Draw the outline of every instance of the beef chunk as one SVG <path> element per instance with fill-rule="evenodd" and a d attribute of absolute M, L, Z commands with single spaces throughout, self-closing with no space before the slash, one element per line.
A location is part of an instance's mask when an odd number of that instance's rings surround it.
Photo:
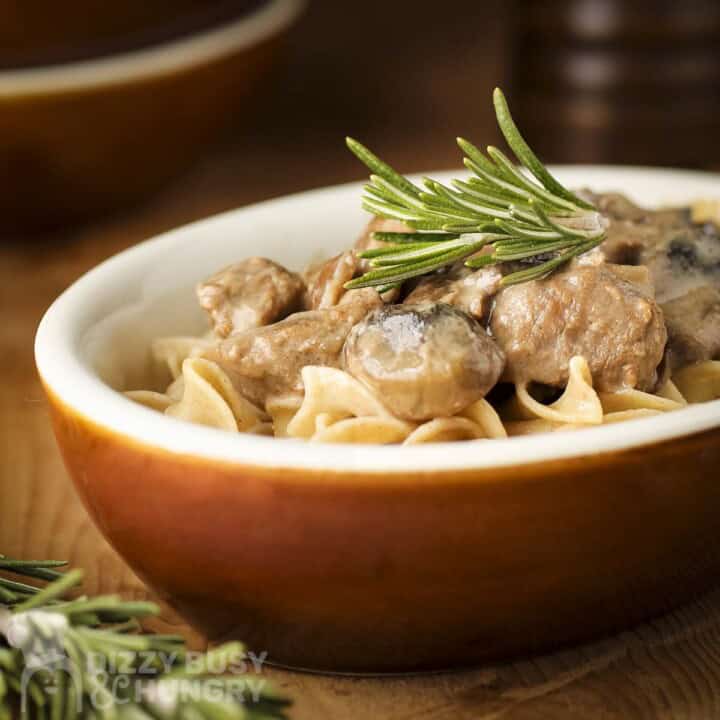
<path fill-rule="evenodd" d="M 252 257 L 225 268 L 197 286 L 197 295 L 200 306 L 209 313 L 216 335 L 223 338 L 245 330 L 270 324 L 298 309 L 304 285 L 300 278 L 273 261 L 258 257 Z"/>
<path fill-rule="evenodd" d="M 444 271 L 422 278 L 406 297 L 404 302 L 415 305 L 441 303 L 453 305 L 484 323 L 488 318 L 494 296 L 499 289 L 503 274 L 497 266 L 474 270 L 468 268 L 461 262 Z"/>
<path fill-rule="evenodd" d="M 607 391 L 634 388 L 650 391 L 656 385 L 658 368 L 663 358 L 667 335 L 661 310 L 647 290 L 623 279 L 607 265 L 575 265 L 554 274 L 547 279 L 511 286 L 499 291 L 491 320 L 492 333 L 507 356 L 505 379 L 514 382 L 532 381 L 562 388 L 567 383 L 569 361 L 574 356 L 584 356 L 589 363 L 596 389 Z"/>
<path fill-rule="evenodd" d="M 358 290 L 353 296 L 352 302 L 347 302 L 334 308 L 296 313 L 275 324 L 248 330 L 230 337 L 204 352 L 205 357 L 218 363 L 227 373 L 240 393 L 262 408 L 269 396 L 303 392 L 301 369 L 308 365 L 339 367 L 341 351 L 351 328 L 382 302 L 375 290 Z"/>

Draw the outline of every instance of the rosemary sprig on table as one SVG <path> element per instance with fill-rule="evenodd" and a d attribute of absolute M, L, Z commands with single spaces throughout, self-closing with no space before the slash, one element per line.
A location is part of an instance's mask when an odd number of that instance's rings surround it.
<path fill-rule="evenodd" d="M 201 655 L 190 656 L 179 636 L 138 634 L 140 618 L 157 614 L 160 608 L 149 602 L 126 602 L 114 596 L 67 599 L 67 593 L 81 581 L 82 573 L 76 570 L 61 574 L 57 569 L 65 563 L 50 561 L 32 562 L 11 560 L 0 555 L 0 571 L 51 582 L 43 588 L 0 576 L 0 720 L 10 720 L 20 708 L 26 717 L 53 720 L 81 718 L 91 720 L 269 720 L 285 718 L 284 711 L 288 704 L 257 676 L 216 672 L 230 669 L 245 656 L 243 645 L 231 642 Z"/>
<path fill-rule="evenodd" d="M 454 179 L 449 186 L 426 177 L 420 186 L 403 177 L 356 140 L 347 137 L 347 146 L 372 172 L 363 197 L 363 208 L 377 216 L 402 221 L 414 231 L 405 233 L 379 232 L 373 236 L 387 245 L 360 253 L 360 257 L 370 260 L 372 270 L 346 284 L 346 288 L 376 287 L 381 292 L 411 278 L 427 274 L 462 260 L 471 268 L 515 261 L 528 266 L 505 275 L 502 283 L 507 285 L 545 277 L 571 259 L 597 246 L 605 237 L 606 222 L 593 206 L 563 187 L 549 172 L 526 143 L 514 122 L 502 91 L 496 88 L 493 99 L 498 124 L 519 165 L 497 148 L 490 146 L 485 154 L 465 139 L 457 138 L 458 145 L 465 155 L 464 164 L 472 174 L 468 179 Z"/>

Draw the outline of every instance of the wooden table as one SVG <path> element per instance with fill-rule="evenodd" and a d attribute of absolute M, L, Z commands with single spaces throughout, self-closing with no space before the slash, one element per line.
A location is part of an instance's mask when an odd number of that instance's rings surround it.
<path fill-rule="evenodd" d="M 438 74 L 423 75 L 400 104 L 393 95 L 401 79 L 415 71 L 411 58 L 386 70 L 387 93 L 374 93 L 373 81 L 362 74 L 358 93 L 339 100 L 334 92 L 351 82 L 358 68 L 382 70 L 351 38 L 333 38 L 330 43 L 345 64 L 298 52 L 303 39 L 321 38 L 323 25 L 312 10 L 295 37 L 293 68 L 299 67 L 312 76 L 314 62 L 327 71 L 311 88 L 298 84 L 298 76 L 287 71 L 281 78 L 285 90 L 255 120 L 233 147 L 211 159 L 164 194 L 118 218 L 40 238 L 2 238 L 0 252 L 0 552 L 21 557 L 61 557 L 87 569 L 87 592 L 115 591 L 142 598 L 147 592 L 90 525 L 67 479 L 51 434 L 45 404 L 35 373 L 32 354 L 33 333 L 44 310 L 65 287 L 99 261 L 147 237 L 190 220 L 275 195 L 359 177 L 361 170 L 342 147 L 342 133 L 353 132 L 388 154 L 404 170 L 452 166 L 457 156 L 447 133 L 472 132 L 472 136 L 494 140 L 491 114 L 475 105 L 452 105 L 469 72 L 462 53 L 442 54 L 450 43 L 461 49 L 475 41 L 472 28 L 433 29 L 446 40 L 436 43 Z M 497 718 L 563 720 L 570 717 L 585 720 L 669 719 L 706 720 L 720 717 L 720 590 L 669 616 L 604 642 L 546 657 L 465 672 L 406 678 L 335 678 L 268 670 L 268 676 L 296 701 L 291 715 L 298 720 L 472 719 Z M 495 35 L 489 34 L 477 62 L 478 92 L 486 105 L 491 87 L 502 75 Z M 293 116 L 302 126 L 293 128 L 277 120 L 300 104 L 304 107 Z M 362 11 L 379 13 L 392 3 L 369 2 Z M 354 4 L 336 3 L 334 22 Z M 403 13 L 387 10 L 402 32 Z M 357 97 L 372 98 L 372 108 L 357 103 Z M 166 613 L 164 625 L 178 625 L 178 619 Z M 302 121 L 304 111 L 315 115 Z M 399 121 L 393 111 L 405 113 Z"/>

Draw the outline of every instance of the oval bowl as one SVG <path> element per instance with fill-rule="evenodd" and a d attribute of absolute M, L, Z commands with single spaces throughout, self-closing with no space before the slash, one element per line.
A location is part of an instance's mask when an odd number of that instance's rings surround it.
<path fill-rule="evenodd" d="M 279 664 L 330 671 L 371 672 L 445 669 L 533 653 L 607 634 L 667 610 L 706 589 L 720 577 L 720 482 L 720 400 L 665 415 L 565 434 L 410 447 L 318 445 L 218 431 L 177 421 L 132 403 L 115 390 L 140 387 L 147 372 L 149 342 L 159 335 L 202 332 L 205 322 L 191 291 L 196 280 L 243 256 L 260 253 L 293 268 L 351 245 L 367 218 L 359 208 L 360 184 L 308 192 L 239 210 L 177 230 L 118 255 L 81 278 L 50 307 L 39 328 L 36 343 L 37 366 L 46 389 L 58 443 L 79 492 L 97 525 L 133 569 L 211 640 L 241 638 Z M 719 192 L 718 175 L 637 169 L 568 167 L 557 172 L 568 185 L 622 190 L 644 203 L 681 202 Z"/>
<path fill-rule="evenodd" d="M 0 196 L 0 231 L 40 229 L 96 216 L 136 201 L 158 189 L 189 166 L 241 117 L 250 97 L 267 74 L 277 54 L 278 43 L 303 6 L 303 0 L 270 0 L 253 12 L 197 33 L 138 50 L 95 59 L 40 67 L 0 71 L 0 184 L 13 190 Z"/>

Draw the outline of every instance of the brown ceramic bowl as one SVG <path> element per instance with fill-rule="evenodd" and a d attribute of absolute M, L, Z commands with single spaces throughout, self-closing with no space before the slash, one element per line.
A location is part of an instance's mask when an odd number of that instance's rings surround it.
<path fill-rule="evenodd" d="M 43 65 L 90 58 L 123 50 L 135 49 L 177 37 L 202 28 L 238 17 L 241 13 L 256 9 L 268 0 L 123 0 L 119 2 L 104 2 L 100 0 L 67 0 L 60 2 L 53 0 L 13 0 L 0 4 L 0 69 Z"/>
<path fill-rule="evenodd" d="M 277 44 L 302 6 L 302 0 L 271 0 L 253 13 L 186 37 L 128 53 L 45 67 L 0 71 L 0 186 L 7 189 L 0 197 L 0 230 L 54 225 L 96 215 L 123 206 L 162 186 L 197 159 L 229 126 L 237 126 L 252 93 L 261 82 L 276 55 Z"/>
<path fill-rule="evenodd" d="M 116 390 L 147 385 L 148 346 L 152 337 L 202 331 L 205 322 L 192 294 L 195 281 L 241 256 L 259 253 L 296 268 L 316 254 L 336 252 L 350 243 L 366 219 L 359 208 L 360 186 L 352 185 L 304 194 L 234 212 L 176 231 L 123 253 L 83 277 L 54 303 L 38 330 L 36 355 L 62 453 L 88 510 L 106 537 L 142 578 L 212 640 L 240 637 L 277 664 L 334 671 L 411 671 L 456 667 L 546 650 L 613 632 L 688 600 L 720 579 L 720 401 L 619 425 L 542 436 L 413 447 L 319 445 L 224 432 L 180 422 L 131 403 Z M 572 186 L 625 190 L 642 202 L 682 201 L 718 192 L 720 177 L 711 175 L 612 168 L 560 168 L 560 178 Z"/>

